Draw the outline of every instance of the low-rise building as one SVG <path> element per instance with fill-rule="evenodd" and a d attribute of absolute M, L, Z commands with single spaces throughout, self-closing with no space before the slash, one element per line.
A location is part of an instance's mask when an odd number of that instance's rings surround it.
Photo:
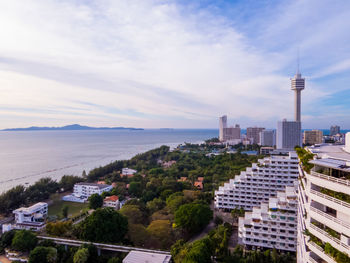
<path fill-rule="evenodd" d="M 130 177 L 134 176 L 135 173 L 137 173 L 137 170 L 132 169 L 128 168 L 123 168 L 121 173 L 121 177 Z"/>
<path fill-rule="evenodd" d="M 120 209 L 120 206 L 119 197 L 115 195 L 111 195 L 113 196 L 109 196 L 104 199 L 104 206 L 107 207 L 111 207 L 115 209 Z"/>
<path fill-rule="evenodd" d="M 104 184 L 90 183 L 82 182 L 74 185 L 74 189 L 72 194 L 71 195 L 67 195 L 62 198 L 63 201 L 80 202 L 82 203 L 87 201 L 89 197 L 93 194 L 97 194 L 101 195 L 103 192 L 107 192 L 112 190 L 114 188 L 110 185 Z"/>
<path fill-rule="evenodd" d="M 265 155 L 269 155 L 274 151 L 274 147 L 261 147 L 260 150 L 260 154 Z"/>
<path fill-rule="evenodd" d="M 44 202 L 40 202 L 28 207 L 22 207 L 17 209 L 12 212 L 15 216 L 15 223 L 13 224 L 4 224 L 2 227 L 3 232 L 10 231 L 8 230 L 15 229 L 23 229 L 37 231 L 42 229 L 45 225 L 45 220 L 48 214 L 48 204 Z"/>
<path fill-rule="evenodd" d="M 268 203 L 263 203 L 258 207 L 253 208 L 252 212 L 246 212 L 244 217 L 239 217 L 239 230 L 238 235 L 240 244 L 245 246 L 250 249 L 252 248 L 257 249 L 257 248 L 270 249 L 275 248 L 279 250 L 295 252 L 297 245 L 297 202 L 296 187 L 286 187 L 285 191 L 277 192 L 277 197 L 274 198 L 270 198 Z"/>
<path fill-rule="evenodd" d="M 171 255 L 163 253 L 144 252 L 138 251 L 130 251 L 127 256 L 123 259 L 123 263 L 170 263 L 171 261 Z"/>

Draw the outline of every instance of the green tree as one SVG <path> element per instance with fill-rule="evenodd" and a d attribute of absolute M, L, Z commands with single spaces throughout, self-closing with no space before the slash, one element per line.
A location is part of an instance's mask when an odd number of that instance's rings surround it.
<path fill-rule="evenodd" d="M 145 245 L 149 239 L 149 235 L 145 227 L 141 224 L 131 224 L 130 223 L 129 228 L 127 235 L 129 240 L 136 246 L 145 246 Z"/>
<path fill-rule="evenodd" d="M 178 210 L 176 211 L 174 219 L 176 226 L 181 228 L 191 234 L 199 232 L 204 227 L 208 224 L 213 217 L 213 213 L 208 205 L 198 204 L 186 204 L 181 206 L 180 206 Z"/>
<path fill-rule="evenodd" d="M 128 192 L 133 196 L 137 197 L 141 197 L 142 189 L 142 187 L 141 182 L 132 182 L 129 184 L 129 188 Z"/>
<path fill-rule="evenodd" d="M 29 258 L 29 263 L 39 263 L 37 262 L 44 263 L 55 263 L 57 259 L 57 249 L 53 247 L 49 247 L 37 246 L 39 247 L 35 247 L 30 253 Z"/>
<path fill-rule="evenodd" d="M 144 214 L 139 207 L 140 206 L 134 205 L 125 205 L 121 208 L 120 213 L 127 217 L 130 224 L 141 224 L 145 222 L 145 216 Z"/>
<path fill-rule="evenodd" d="M 13 229 L 13 230 L 8 231 L 2 234 L 1 239 L 1 247 L 5 248 L 11 245 L 12 243 L 13 237 L 14 239 L 15 234 L 18 230 Z"/>
<path fill-rule="evenodd" d="M 90 241 L 95 242 L 99 242 L 114 243 L 122 241 L 128 229 L 128 222 L 127 218 L 112 208 L 106 207 L 108 208 L 100 208 L 95 211 L 89 216 L 83 220 L 80 224 L 78 224 L 76 232 L 79 238 Z"/>
<path fill-rule="evenodd" d="M 72 230 L 72 222 L 70 221 L 60 222 L 60 221 L 58 222 L 50 222 L 46 224 L 46 230 L 47 234 L 55 236 L 64 236 Z"/>
<path fill-rule="evenodd" d="M 103 206 L 103 200 L 102 196 L 101 196 L 98 194 L 93 194 L 89 197 L 88 202 L 89 200 L 89 208 L 91 209 L 95 209 L 95 211 L 98 207 L 99 208 Z"/>
<path fill-rule="evenodd" d="M 29 251 L 33 249 L 36 245 L 38 241 L 36 236 L 33 232 L 26 230 L 20 230 L 15 233 L 15 234 L 12 241 L 12 245 L 11 246 L 15 249 L 21 251 Z"/>
<path fill-rule="evenodd" d="M 167 249 L 172 245 L 174 238 L 170 220 L 156 220 L 151 222 L 151 224 L 147 227 L 147 231 L 149 234 L 151 240 L 152 246 L 152 247 L 157 248 Z"/>
<path fill-rule="evenodd" d="M 155 198 L 151 201 L 147 202 L 147 205 L 146 205 L 151 214 L 152 214 L 157 211 L 162 209 L 165 205 L 165 202 L 160 198 Z"/>
<path fill-rule="evenodd" d="M 63 218 L 67 218 L 68 216 L 68 212 L 69 208 L 68 205 L 64 205 L 61 210 L 61 215 L 62 213 Z"/>
<path fill-rule="evenodd" d="M 117 257 L 112 257 L 114 258 L 110 258 L 107 263 L 122 263 L 122 260 L 121 259 Z"/>
<path fill-rule="evenodd" d="M 86 263 L 88 261 L 89 255 L 89 250 L 86 248 L 82 248 L 78 249 L 74 255 L 73 260 L 74 263 Z"/>

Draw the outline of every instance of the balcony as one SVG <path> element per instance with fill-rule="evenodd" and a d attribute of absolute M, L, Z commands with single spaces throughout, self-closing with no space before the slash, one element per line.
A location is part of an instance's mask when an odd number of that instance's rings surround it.
<path fill-rule="evenodd" d="M 323 248 L 319 246 L 313 242 L 309 242 L 308 245 L 311 250 L 318 256 L 326 261 L 326 262 L 331 263 L 336 263 L 336 261 L 331 257 L 326 254 Z"/>
<path fill-rule="evenodd" d="M 310 216 L 320 222 L 326 225 L 331 226 L 335 230 L 340 233 L 345 233 L 348 235 L 350 235 L 350 223 L 343 221 L 314 207 L 310 207 Z"/>
<path fill-rule="evenodd" d="M 345 213 L 350 214 L 350 203 L 345 202 L 338 199 L 322 193 L 312 189 L 310 191 L 310 198 L 318 202 L 334 209 L 337 210 L 341 211 Z"/>
<path fill-rule="evenodd" d="M 310 178 L 311 182 L 322 187 L 330 189 L 334 191 L 341 192 L 348 194 L 350 189 L 350 180 L 342 179 L 327 175 L 313 171 L 311 171 Z"/>
<path fill-rule="evenodd" d="M 323 241 L 326 242 L 330 243 L 332 246 L 340 251 L 345 253 L 348 254 L 350 247 L 350 246 L 347 245 L 343 243 L 338 239 L 332 236 L 325 231 L 316 226 L 312 224 L 310 224 L 310 228 L 309 229 L 310 233 L 311 233 Z"/>

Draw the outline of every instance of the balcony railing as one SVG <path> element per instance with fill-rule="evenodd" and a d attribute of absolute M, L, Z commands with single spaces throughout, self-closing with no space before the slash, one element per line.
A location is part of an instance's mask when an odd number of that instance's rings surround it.
<path fill-rule="evenodd" d="M 327 232 L 312 224 L 310 224 L 310 228 L 311 228 L 323 235 L 335 242 L 336 244 L 341 245 L 342 245 L 339 239 L 336 238 L 327 233 Z M 348 247 L 347 245 L 343 244 L 344 245 L 347 247 Z"/>
<path fill-rule="evenodd" d="M 315 177 L 324 179 L 330 181 L 340 184 L 348 186 L 350 186 L 350 180 L 346 180 L 337 178 L 332 176 L 330 176 L 320 173 L 313 171 L 311 171 L 311 176 L 314 176 Z"/>
<path fill-rule="evenodd" d="M 311 194 L 314 194 L 318 196 L 328 200 L 336 203 L 345 207 L 350 208 L 350 203 L 345 202 L 340 200 L 336 198 L 334 198 L 330 196 L 319 192 L 312 189 L 310 191 Z"/>
<path fill-rule="evenodd" d="M 326 254 L 323 248 L 319 246 L 315 243 L 311 241 L 309 243 L 310 247 L 311 246 L 318 250 L 318 251 L 322 253 L 322 257 L 323 259 L 327 259 L 327 262 L 332 263 L 336 263 L 334 259 Z"/>
<path fill-rule="evenodd" d="M 310 210 L 336 223 L 349 229 L 350 229 L 350 223 L 345 222 L 328 214 L 313 207 L 310 207 Z"/>

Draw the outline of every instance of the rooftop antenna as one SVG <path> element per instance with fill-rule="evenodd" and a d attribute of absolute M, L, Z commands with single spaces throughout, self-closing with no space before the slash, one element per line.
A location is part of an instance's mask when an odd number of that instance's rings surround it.
<path fill-rule="evenodd" d="M 300 75 L 300 59 L 299 52 L 299 48 L 298 46 L 297 53 L 297 75 Z"/>

